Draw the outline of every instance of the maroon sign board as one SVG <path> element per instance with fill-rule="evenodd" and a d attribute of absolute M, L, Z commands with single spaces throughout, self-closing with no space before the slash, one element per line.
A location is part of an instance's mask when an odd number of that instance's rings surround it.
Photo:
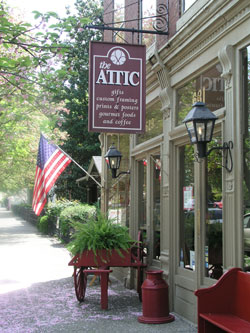
<path fill-rule="evenodd" d="M 89 82 L 89 131 L 99 132 L 122 133 L 143 133 L 145 129 L 145 59 L 146 49 L 144 45 L 135 45 L 111 43 L 99 42 L 90 42 L 90 59 Z"/>

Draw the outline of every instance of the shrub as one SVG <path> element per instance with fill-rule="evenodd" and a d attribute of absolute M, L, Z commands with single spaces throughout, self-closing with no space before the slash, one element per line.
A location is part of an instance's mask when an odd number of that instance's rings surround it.
<path fill-rule="evenodd" d="M 61 212 L 67 207 L 75 205 L 80 203 L 75 201 L 71 201 L 63 199 L 61 200 L 57 200 L 54 202 L 49 202 L 45 210 L 45 215 L 49 216 L 48 217 L 48 229 L 47 233 L 51 235 L 54 235 L 56 232 L 57 221 L 59 217 Z"/>
<path fill-rule="evenodd" d="M 46 215 L 42 216 L 39 220 L 38 225 L 39 232 L 40 231 L 44 234 L 48 234 L 49 232 L 49 217 Z"/>
<path fill-rule="evenodd" d="M 91 216 L 95 216 L 96 212 L 96 207 L 85 204 L 75 204 L 77 205 L 67 207 L 61 211 L 60 218 L 60 236 L 64 241 L 68 242 L 74 232 L 74 228 L 72 224 L 72 223 L 76 222 L 85 223 Z"/>
<path fill-rule="evenodd" d="M 46 214 L 49 216 L 59 217 L 61 212 L 66 208 L 72 206 L 77 205 L 80 203 L 77 201 L 72 201 L 64 199 L 60 199 L 62 200 L 57 200 L 54 202 L 50 202 L 47 207 L 46 210 Z"/>

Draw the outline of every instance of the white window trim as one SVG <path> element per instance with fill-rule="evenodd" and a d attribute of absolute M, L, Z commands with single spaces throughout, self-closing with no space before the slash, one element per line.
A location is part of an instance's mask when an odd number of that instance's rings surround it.
<path fill-rule="evenodd" d="M 201 11 L 205 8 L 203 7 L 208 3 L 212 1 L 210 0 L 199 0 L 194 3 L 186 10 L 178 21 L 177 21 L 176 26 L 177 32 L 195 16 Z"/>

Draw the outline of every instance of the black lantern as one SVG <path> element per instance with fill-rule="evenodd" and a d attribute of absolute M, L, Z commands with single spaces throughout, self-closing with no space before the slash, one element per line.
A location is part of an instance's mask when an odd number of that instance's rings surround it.
<path fill-rule="evenodd" d="M 198 155 L 201 158 L 206 157 L 206 147 L 207 143 L 211 141 L 213 133 L 215 120 L 218 118 L 205 106 L 205 103 L 201 102 L 196 102 L 191 110 L 186 117 L 183 122 L 185 123 L 190 139 L 192 144 L 197 143 Z"/>
<path fill-rule="evenodd" d="M 120 167 L 121 157 L 122 159 L 122 154 L 118 151 L 114 145 L 113 143 L 104 157 L 108 160 L 108 166 L 110 170 L 111 168 L 112 174 L 112 178 L 116 178 L 120 176 L 122 174 L 129 174 L 129 172 L 122 172 L 117 175 L 116 176 L 117 171 Z"/>
<path fill-rule="evenodd" d="M 210 111 L 203 102 L 196 102 L 191 110 L 185 118 L 183 122 L 185 124 L 192 144 L 197 144 L 198 157 L 201 158 L 207 157 L 213 150 L 217 149 L 221 149 L 226 151 L 225 157 L 226 161 L 225 167 L 229 172 L 232 171 L 233 165 L 231 152 L 231 148 L 233 148 L 233 144 L 231 140 L 227 143 L 224 143 L 222 147 L 212 147 L 207 153 L 207 145 L 212 139 L 215 121 L 218 119 L 215 114 Z M 231 165 L 232 166 L 228 167 L 228 153 L 229 153 Z"/>

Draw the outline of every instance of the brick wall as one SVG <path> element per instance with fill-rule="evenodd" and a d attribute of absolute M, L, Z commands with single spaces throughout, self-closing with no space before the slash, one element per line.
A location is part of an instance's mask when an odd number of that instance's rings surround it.
<path fill-rule="evenodd" d="M 176 32 L 176 23 L 179 18 L 180 18 L 181 14 L 181 0 L 168 0 L 169 2 L 169 38 L 171 38 Z"/>
<path fill-rule="evenodd" d="M 149 0 L 152 1 L 156 1 L 156 5 L 158 6 L 161 4 L 168 5 L 168 13 L 169 11 L 168 20 L 169 20 L 168 27 L 169 35 L 157 35 L 157 49 L 161 48 L 176 32 L 176 23 L 180 16 L 181 10 L 181 0 Z M 140 18 L 140 0 L 124 0 L 125 12 L 125 21 L 127 21 L 123 27 L 129 28 L 140 29 L 139 16 Z M 114 0 L 104 0 L 104 23 L 108 23 L 113 22 L 114 18 Z M 137 33 L 125 32 L 124 36 L 125 42 L 130 43 L 138 44 L 140 41 L 139 34 Z M 113 41 L 113 37 L 115 32 L 104 30 L 104 41 Z M 142 0 L 145 1 L 150 1 L 148 0 Z"/>
<path fill-rule="evenodd" d="M 140 1 L 136 2 L 135 0 L 125 0 L 125 21 L 130 21 L 125 23 L 125 27 L 128 28 L 133 29 L 131 28 L 138 29 L 139 29 L 139 22 L 138 20 L 140 16 L 139 13 L 139 5 Z M 139 42 L 139 34 L 137 33 L 126 32 L 125 34 L 125 38 L 126 42 L 136 44 L 140 43 Z"/>
<path fill-rule="evenodd" d="M 104 11 L 103 20 L 105 24 L 110 23 L 114 21 L 114 0 L 104 0 L 103 4 L 104 8 Z M 104 41 L 111 42 L 113 41 L 113 38 L 114 32 L 109 30 L 104 30 L 103 39 Z M 113 27 L 113 25 L 108 25 L 111 27 Z"/>
<path fill-rule="evenodd" d="M 168 30 L 169 34 L 167 35 L 157 35 L 157 47 L 158 49 L 162 47 L 176 32 L 176 23 L 180 16 L 180 12 L 181 0 L 157 0 L 157 7 L 161 4 L 168 5 Z"/>

